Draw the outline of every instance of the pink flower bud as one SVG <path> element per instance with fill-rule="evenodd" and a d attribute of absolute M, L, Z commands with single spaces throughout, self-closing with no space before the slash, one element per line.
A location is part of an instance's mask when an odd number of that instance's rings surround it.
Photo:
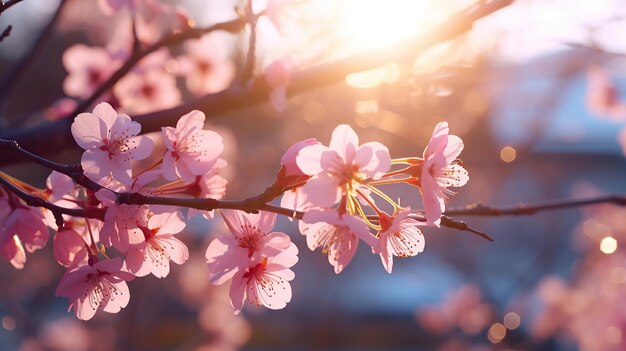
<path fill-rule="evenodd" d="M 296 143 L 291 146 L 285 153 L 281 159 L 281 164 L 285 169 L 284 177 L 297 176 L 303 176 L 305 175 L 300 169 L 297 164 L 296 160 L 299 151 L 303 148 L 307 146 L 314 145 L 318 143 L 315 138 L 309 138 Z"/>

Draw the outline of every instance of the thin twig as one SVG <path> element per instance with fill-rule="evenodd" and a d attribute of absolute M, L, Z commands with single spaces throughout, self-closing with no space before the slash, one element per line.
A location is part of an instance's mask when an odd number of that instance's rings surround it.
<path fill-rule="evenodd" d="M 446 211 L 444 215 L 451 216 L 492 216 L 515 215 L 532 215 L 539 212 L 562 209 L 580 207 L 601 204 L 614 204 L 620 206 L 626 206 L 626 195 L 606 195 L 587 199 L 573 200 L 564 199 L 539 202 L 532 204 L 519 204 L 511 206 L 499 207 L 492 207 L 479 202 L 460 208 L 452 208 Z"/>
<path fill-rule="evenodd" d="M 8 25 L 5 29 L 0 35 L 0 42 L 1 42 L 5 39 L 10 36 L 12 28 L 12 25 Z"/>
<path fill-rule="evenodd" d="M 252 4 L 252 0 L 248 0 L 245 12 L 249 24 L 250 32 L 248 48 L 246 55 L 246 62 L 242 73 L 240 77 L 240 82 L 243 84 L 253 77 L 256 59 L 256 47 L 257 35 L 256 31 L 258 16 L 253 11 Z"/>
<path fill-rule="evenodd" d="M 73 208 L 73 209 L 61 207 L 51 203 L 40 197 L 29 194 L 4 178 L 0 176 L 0 185 L 1 185 L 24 201 L 28 205 L 32 207 L 42 207 L 52 211 L 56 218 L 60 214 L 64 214 L 72 216 L 104 220 L 105 209 L 93 207 L 85 209 L 81 208 Z"/>
<path fill-rule="evenodd" d="M 347 58 L 324 64 L 299 72 L 293 78 L 288 94 L 293 95 L 341 81 L 349 74 L 377 67 L 390 60 L 404 60 L 417 55 L 434 45 L 448 41 L 468 31 L 475 21 L 511 4 L 514 0 L 493 0 L 480 7 L 473 7 L 454 16 L 444 22 L 436 29 L 427 34 L 403 41 L 385 48 L 352 56 Z M 268 99 L 270 89 L 264 79 L 257 79 L 249 86 L 233 86 L 221 92 L 206 95 L 177 107 L 136 116 L 132 119 L 142 124 L 142 132 L 158 131 L 162 126 L 171 125 L 181 116 L 194 109 L 203 110 L 208 117 L 213 117 L 227 111 L 250 106 Z M 0 131 L 0 138 L 16 140 L 23 144 L 28 145 L 28 149 L 43 155 L 73 147 L 74 143 L 70 130 L 71 119 L 66 118 L 55 122 L 43 123 L 38 126 L 28 128 L 12 129 Z M 11 158 L 0 159 L 0 165 L 15 163 L 19 159 Z M 245 26 L 245 20 L 238 20 L 232 25 Z M 178 43 L 182 38 L 177 37 L 174 41 Z"/>
<path fill-rule="evenodd" d="M 49 169 L 66 175 L 73 179 L 78 184 L 92 191 L 96 191 L 102 189 L 103 187 L 85 176 L 80 164 L 60 164 L 47 159 L 30 152 L 20 147 L 16 141 L 6 140 L 0 139 L 0 154 L 5 153 L 13 153 L 24 159 L 26 159 L 38 164 Z"/>
<path fill-rule="evenodd" d="M 23 1 L 24 0 L 9 0 L 7 1 L 0 1 L 0 15 L 14 5 L 15 5 Z"/>

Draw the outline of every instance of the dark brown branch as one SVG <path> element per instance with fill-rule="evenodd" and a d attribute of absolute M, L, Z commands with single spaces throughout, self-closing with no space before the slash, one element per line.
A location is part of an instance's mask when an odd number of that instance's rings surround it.
<path fill-rule="evenodd" d="M 0 154 L 12 153 L 23 159 L 29 160 L 49 169 L 66 175 L 73 179 L 78 184 L 92 191 L 100 190 L 103 187 L 91 180 L 84 175 L 80 164 L 72 164 L 68 165 L 64 164 L 60 164 L 47 159 L 30 152 L 20 147 L 16 141 L 6 140 L 0 139 Z"/>
<path fill-rule="evenodd" d="M 10 0 L 6 1 L 0 1 L 0 15 L 11 7 L 23 1 L 24 0 Z"/>
<path fill-rule="evenodd" d="M 467 231 L 477 235 L 489 241 L 494 241 L 493 237 L 484 232 L 475 229 L 471 227 L 465 222 L 454 219 L 447 216 L 441 216 L 441 226 L 442 226 L 463 231 Z"/>
<path fill-rule="evenodd" d="M 626 195 L 607 195 L 588 199 L 572 200 L 557 200 L 531 204 L 519 204 L 511 206 L 499 207 L 492 207 L 481 203 L 477 203 L 459 208 L 452 208 L 446 211 L 444 215 L 451 216 L 492 216 L 515 215 L 531 215 L 539 212 L 546 211 L 579 207 L 601 204 L 612 204 L 620 206 L 626 206 Z"/>
<path fill-rule="evenodd" d="M 12 28 L 12 25 L 8 25 L 5 29 L 0 35 L 0 42 L 1 42 L 9 36 L 10 36 Z"/>
<path fill-rule="evenodd" d="M 66 214 L 72 216 L 104 220 L 105 209 L 93 207 L 84 209 L 73 209 L 61 207 L 53 204 L 40 197 L 29 194 L 4 178 L 0 176 L 0 185 L 24 201 L 28 205 L 32 207 L 43 207 L 53 212 L 55 218 L 59 216 L 59 214 Z"/>
<path fill-rule="evenodd" d="M 353 56 L 324 64 L 302 71 L 294 76 L 288 92 L 291 96 L 340 81 L 348 74 L 377 67 L 391 60 L 404 60 L 416 56 L 430 47 L 457 37 L 470 29 L 475 21 L 511 4 L 514 0 L 494 0 L 479 6 L 475 6 L 452 17 L 443 23 L 436 29 L 425 35 L 406 40 L 382 49 Z M 249 86 L 235 86 L 218 93 L 205 95 L 186 104 L 166 110 L 135 116 L 134 120 L 142 124 L 142 131 L 147 132 L 158 131 L 162 126 L 171 125 L 181 116 L 194 109 L 203 110 L 208 117 L 215 116 L 230 110 L 246 107 L 267 100 L 271 89 L 263 79 L 258 79 Z M 56 122 L 43 123 L 36 127 L 0 131 L 0 138 L 15 140 L 27 146 L 29 150 L 45 155 L 75 146 L 70 131 L 71 119 L 67 118 Z M 0 165 L 18 162 L 16 159 L 7 158 L 0 161 Z M 240 26 L 245 25 L 245 20 L 239 20 L 235 23 Z"/>

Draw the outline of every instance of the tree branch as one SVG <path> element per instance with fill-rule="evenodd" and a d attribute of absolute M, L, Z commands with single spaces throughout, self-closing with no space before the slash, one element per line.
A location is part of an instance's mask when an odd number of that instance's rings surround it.
<path fill-rule="evenodd" d="M 32 207 L 42 207 L 52 211 L 56 218 L 60 214 L 64 214 L 72 216 L 98 219 L 103 221 L 106 209 L 93 207 L 84 209 L 83 208 L 75 209 L 66 208 L 55 205 L 38 196 L 31 195 L 18 187 L 4 178 L 0 176 L 0 185 L 1 185 L 24 201 L 28 205 Z"/>
<path fill-rule="evenodd" d="M 451 216 L 492 216 L 515 215 L 531 215 L 539 212 L 546 211 L 579 207 L 601 204 L 614 204 L 620 206 L 626 206 L 626 195 L 608 195 L 588 199 L 572 200 L 555 200 L 532 204 L 519 204 L 511 206 L 499 207 L 492 207 L 479 202 L 460 208 L 453 208 L 446 211 L 444 215 Z"/>
<path fill-rule="evenodd" d="M 474 6 L 452 17 L 428 34 L 405 40 L 385 48 L 357 55 L 320 65 L 300 72 L 294 76 L 288 92 L 291 96 L 340 81 L 348 74 L 377 67 L 391 60 L 406 60 L 437 44 L 450 40 L 468 31 L 475 21 L 511 4 L 514 0 L 493 0 L 481 5 Z M 158 131 L 162 126 L 171 125 L 181 116 L 194 109 L 202 110 L 209 117 L 215 116 L 227 111 L 252 105 L 268 99 L 270 88 L 264 79 L 256 79 L 251 85 L 231 87 L 221 92 L 206 95 L 179 106 L 165 110 L 134 116 L 134 120 L 142 124 L 142 131 L 147 132 Z M 33 127 L 0 131 L 0 138 L 14 140 L 28 146 L 28 149 L 42 155 L 46 155 L 75 146 L 70 131 L 71 119 L 67 118 L 59 121 L 46 123 Z M 15 163 L 16 159 L 7 158 L 0 161 L 0 165 Z M 246 20 L 237 20 L 236 25 L 244 25 Z M 177 37 L 176 42 L 182 39 Z"/>
<path fill-rule="evenodd" d="M 103 188 L 102 186 L 91 180 L 84 175 L 80 164 L 72 164 L 68 165 L 64 164 L 60 164 L 47 159 L 30 152 L 20 147 L 16 141 L 0 139 L 0 153 L 12 153 L 23 159 L 26 159 L 38 164 L 49 169 L 66 175 L 73 179 L 78 184 L 92 191 L 97 191 Z"/>
<path fill-rule="evenodd" d="M 24 0 L 9 0 L 7 1 L 0 1 L 0 15 L 14 5 L 15 5 L 23 1 Z"/>

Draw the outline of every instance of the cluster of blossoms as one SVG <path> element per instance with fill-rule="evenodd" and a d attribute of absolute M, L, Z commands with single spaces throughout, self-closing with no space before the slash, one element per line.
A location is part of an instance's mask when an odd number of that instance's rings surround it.
<path fill-rule="evenodd" d="M 204 129 L 205 114 L 193 111 L 181 117 L 175 127 L 164 127 L 158 136 L 139 135 L 142 127 L 127 115 L 118 113 L 109 103 L 100 103 L 89 113 L 82 113 L 75 117 L 71 131 L 78 145 L 85 150 L 81 159 L 82 174 L 95 184 L 91 187 L 78 186 L 68 175 L 54 172 L 48 177 L 46 189 L 38 189 L 6 176 L 13 185 L 67 211 L 54 212 L 27 206 L 15 195 L 0 188 L 0 255 L 17 268 L 22 268 L 26 260 L 25 250 L 31 252 L 44 247 L 49 237 L 48 226 L 55 232 L 53 245 L 56 260 L 68 269 L 57 288 L 57 295 L 70 299 L 70 307 L 80 319 L 91 319 L 99 309 L 114 314 L 129 303 L 128 281 L 151 274 L 162 279 L 170 273 L 170 261 L 180 265 L 189 258 L 189 249 L 175 236 L 185 229 L 185 220 L 197 215 L 212 219 L 214 210 L 171 200 L 167 205 L 121 199 L 122 195 L 137 194 L 143 198 L 212 199 L 220 209 L 219 200 L 225 195 L 227 181 L 218 174 L 227 162 L 219 157 L 224 148 L 221 136 L 216 132 Z M 311 138 L 295 143 L 283 156 L 276 180 L 268 189 L 274 194 L 255 208 L 225 209 L 218 210 L 231 235 L 213 240 L 206 251 L 210 282 L 217 285 L 231 280 L 230 297 L 235 313 L 241 311 L 245 301 L 273 309 L 283 308 L 291 299 L 290 281 L 296 277 L 291 268 L 298 260 L 298 250 L 288 234 L 272 231 L 278 213 L 290 213 L 300 219 L 299 228 L 311 250 L 321 247 L 337 274 L 351 262 L 361 240 L 375 254 L 379 255 L 385 270 L 391 274 L 394 257 L 414 256 L 423 251 L 425 240 L 420 228 L 427 226 L 439 227 L 447 196 L 453 193 L 447 188 L 463 186 L 468 180 L 467 172 L 456 160 L 464 146 L 461 139 L 449 133 L 447 122 L 437 124 L 422 157 L 392 159 L 386 146 L 377 142 L 360 143 L 357 134 L 347 125 L 340 125 L 334 130 L 328 147 Z M 419 188 L 423 201 L 423 210 L 416 211 L 400 206 L 379 188 L 391 183 L 402 183 Z M 258 211 L 264 204 L 282 194 L 280 211 Z M 84 216 L 69 216 L 70 210 L 84 209 Z M 137 160 L 149 165 L 138 171 Z M 194 207 L 182 212 L 180 207 Z"/>
<path fill-rule="evenodd" d="M 229 87 L 235 76 L 235 66 L 230 57 L 228 46 L 214 34 L 208 33 L 197 39 L 187 40 L 174 57 L 166 46 L 151 53 L 140 60 L 137 65 L 112 86 L 110 92 L 101 96 L 98 101 L 107 102 L 122 113 L 141 114 L 174 107 L 181 103 L 183 95 L 178 86 L 178 78 L 184 79 L 186 90 L 195 96 L 219 92 Z M 102 0 L 98 2 L 103 13 L 112 17 L 112 21 L 123 21 L 130 14 L 134 31 L 130 31 L 131 23 L 123 23 L 117 26 L 111 41 L 104 46 L 88 46 L 84 44 L 75 44 L 64 52 L 62 62 L 68 73 L 63 85 L 63 90 L 68 97 L 60 100 L 48 111 L 48 117 L 54 119 L 66 116 L 76 107 L 75 99 L 87 99 L 99 89 L 133 55 L 137 45 L 141 47 L 152 45 L 166 33 L 190 29 L 193 23 L 183 8 L 156 0 L 129 1 L 123 0 Z M 295 68 L 291 59 L 284 58 L 271 62 L 264 71 L 267 83 L 274 89 L 270 101 L 276 109 L 282 111 L 286 105 L 286 87 Z M 271 14 L 271 6 L 267 5 L 266 16 Z"/>

